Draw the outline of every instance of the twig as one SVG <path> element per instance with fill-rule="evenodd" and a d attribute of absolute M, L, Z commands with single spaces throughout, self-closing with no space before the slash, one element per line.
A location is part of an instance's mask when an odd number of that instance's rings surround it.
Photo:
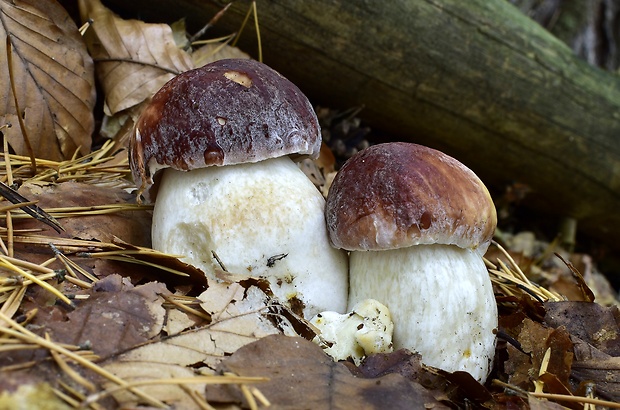
<path fill-rule="evenodd" d="M 216 24 L 219 19 L 220 19 L 233 3 L 230 2 L 221 10 L 217 13 L 215 15 L 206 25 L 193 35 L 189 38 L 188 42 L 189 46 L 193 43 L 199 38 L 203 36 L 207 30 Z"/>
<path fill-rule="evenodd" d="M 529 392 L 516 386 L 511 385 L 496 379 L 492 380 L 492 384 L 505 388 L 519 394 L 524 397 L 531 396 L 538 398 L 559 401 L 584 404 L 591 404 L 599 406 L 614 408 L 620 408 L 620 403 L 580 396 L 574 396 L 546 393 L 535 393 Z"/>
<path fill-rule="evenodd" d="M 16 191 L 4 183 L 0 182 L 0 194 L 10 202 L 14 204 L 21 204 L 20 210 L 21 209 L 35 219 L 46 224 L 51 227 L 59 233 L 65 231 L 56 219 L 35 204 L 24 197 Z M 8 214 L 7 219 L 11 217 Z"/>

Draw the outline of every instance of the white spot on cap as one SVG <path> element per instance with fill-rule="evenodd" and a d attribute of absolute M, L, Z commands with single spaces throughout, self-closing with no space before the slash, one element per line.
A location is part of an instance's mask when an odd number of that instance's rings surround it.
<path fill-rule="evenodd" d="M 252 81 L 249 76 L 243 73 L 236 71 L 228 71 L 224 73 L 224 76 L 228 79 L 237 83 L 249 89 L 252 85 Z"/>

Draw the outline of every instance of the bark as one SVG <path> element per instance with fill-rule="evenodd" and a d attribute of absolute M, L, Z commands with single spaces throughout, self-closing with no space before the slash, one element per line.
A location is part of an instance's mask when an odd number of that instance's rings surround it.
<path fill-rule="evenodd" d="M 593 65 L 616 71 L 620 65 L 620 0 L 509 0 L 525 13 L 571 47 L 575 53 Z"/>
<path fill-rule="evenodd" d="M 335 108 L 364 105 L 361 117 L 376 129 L 392 134 L 395 139 L 416 142 L 438 148 L 467 164 L 494 190 L 516 181 L 527 184 L 532 190 L 524 200 L 526 205 L 552 215 L 578 218 L 580 231 L 601 239 L 615 238 L 620 231 L 620 158 L 620 78 L 577 59 L 569 48 L 505 0 L 406 0 L 382 1 L 312 0 L 259 0 L 257 4 L 264 61 L 298 84 L 315 103 Z M 139 16 L 170 22 L 175 18 L 186 16 L 190 27 L 198 28 L 210 19 L 222 5 L 198 0 L 175 1 L 159 0 L 155 9 L 152 2 L 108 2 L 114 10 L 141 9 Z M 236 2 L 210 33 L 214 35 L 238 30 L 249 6 L 248 2 Z M 238 45 L 256 57 L 256 34 L 246 27 Z"/>

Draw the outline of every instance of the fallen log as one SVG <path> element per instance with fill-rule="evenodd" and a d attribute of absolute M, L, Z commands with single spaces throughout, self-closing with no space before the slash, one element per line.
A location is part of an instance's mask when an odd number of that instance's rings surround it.
<path fill-rule="evenodd" d="M 570 49 L 504 0 L 395 0 L 390 2 L 330 0 L 274 0 L 257 2 L 264 61 L 281 72 L 304 90 L 315 103 L 335 108 L 365 106 L 360 116 L 374 128 L 393 135 L 395 139 L 420 143 L 440 149 L 466 163 L 496 192 L 515 181 L 527 184 L 531 190 L 524 200 L 525 205 L 556 218 L 568 216 L 579 220 L 579 231 L 601 240 L 612 241 L 620 232 L 620 161 L 620 77 L 587 64 L 573 55 Z M 106 2 L 113 9 L 160 22 L 185 17 L 191 29 L 196 30 L 220 10 L 224 3 L 189 0 L 178 2 L 170 0 L 124 2 L 115 0 Z M 250 5 L 241 1 L 233 4 L 209 35 L 238 31 Z M 246 27 L 237 44 L 256 58 L 256 34 Z"/>

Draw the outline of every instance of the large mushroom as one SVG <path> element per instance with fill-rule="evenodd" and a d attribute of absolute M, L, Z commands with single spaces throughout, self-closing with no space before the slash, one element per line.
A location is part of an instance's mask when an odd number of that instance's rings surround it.
<path fill-rule="evenodd" d="M 288 155 L 318 156 L 321 142 L 318 120 L 309 101 L 295 85 L 266 65 L 252 60 L 230 59 L 221 60 L 177 76 L 162 87 L 142 113 L 135 126 L 130 144 L 130 164 L 140 193 L 149 199 L 155 173 L 165 167 L 157 192 L 153 215 L 152 238 L 154 248 L 172 254 L 184 255 L 184 261 L 199 268 L 212 278 L 221 264 L 230 272 L 268 278 L 275 296 L 309 318 L 322 310 L 345 311 L 347 295 L 347 254 L 330 246 L 324 219 L 324 198 Z"/>
<path fill-rule="evenodd" d="M 394 348 L 407 348 L 420 352 L 424 363 L 449 371 L 465 371 L 481 381 L 486 379 L 494 353 L 498 315 L 491 282 L 482 257 L 489 245 L 496 226 L 496 211 L 487 189 L 472 171 L 456 160 L 436 150 L 410 143 L 387 143 L 370 147 L 348 160 L 337 175 L 329 191 L 326 207 L 326 217 L 331 240 L 335 246 L 350 251 L 350 270 L 349 307 L 367 298 L 377 299 L 389 308 L 394 324 Z"/>

